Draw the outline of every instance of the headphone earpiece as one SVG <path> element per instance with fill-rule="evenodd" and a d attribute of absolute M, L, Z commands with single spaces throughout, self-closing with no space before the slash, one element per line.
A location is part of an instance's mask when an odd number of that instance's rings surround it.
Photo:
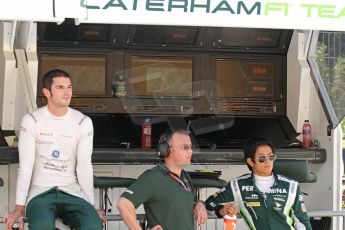
<path fill-rule="evenodd" d="M 170 154 L 169 140 L 173 134 L 172 131 L 168 130 L 169 131 L 164 132 L 161 136 L 159 141 L 156 147 L 156 152 L 158 157 L 162 158 L 162 159 L 166 157 Z"/>
<path fill-rule="evenodd" d="M 169 151 L 169 144 L 167 143 L 159 143 L 157 146 L 156 152 L 158 156 L 158 157 L 163 158 L 167 157 L 168 156 L 170 152 Z"/>

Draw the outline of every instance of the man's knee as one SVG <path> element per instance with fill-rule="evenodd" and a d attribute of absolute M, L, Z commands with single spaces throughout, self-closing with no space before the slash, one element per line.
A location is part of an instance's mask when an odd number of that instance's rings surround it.
<path fill-rule="evenodd" d="M 30 212 L 27 212 L 27 218 L 28 226 L 30 230 L 55 230 L 55 218 L 52 214 L 47 211 L 43 212 L 43 211 L 36 211 L 31 210 Z"/>
<path fill-rule="evenodd" d="M 81 228 L 80 226 L 80 230 L 102 230 L 103 228 L 102 222 L 101 220 L 93 219 L 95 220 L 90 219 L 89 221 L 82 223 Z"/>
<path fill-rule="evenodd" d="M 28 228 L 31 230 L 55 230 L 55 223 L 53 222 L 48 222 L 43 220 L 38 223 L 30 223 L 29 221 Z"/>

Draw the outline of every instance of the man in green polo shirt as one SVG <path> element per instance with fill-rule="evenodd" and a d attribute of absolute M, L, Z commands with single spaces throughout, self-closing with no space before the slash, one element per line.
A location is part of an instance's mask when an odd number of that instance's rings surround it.
<path fill-rule="evenodd" d="M 194 217 L 200 225 L 207 221 L 207 212 L 203 203 L 201 202 L 194 203 L 194 197 L 189 175 L 182 169 L 191 164 L 192 154 L 192 147 L 191 140 L 188 134 L 185 130 L 176 130 L 167 132 L 161 136 L 159 144 L 157 146 L 157 153 L 163 159 L 164 163 L 146 171 L 123 193 L 118 201 L 117 206 L 124 221 L 130 230 L 142 229 L 136 219 L 136 214 L 135 209 L 143 203 L 149 228 L 156 230 L 177 230 L 194 230 L 193 210 L 194 208 Z"/>

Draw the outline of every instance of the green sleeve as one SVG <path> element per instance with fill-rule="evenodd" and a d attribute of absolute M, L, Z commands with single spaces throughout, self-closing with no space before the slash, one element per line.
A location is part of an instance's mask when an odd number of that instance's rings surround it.
<path fill-rule="evenodd" d="M 292 208 L 294 212 L 294 216 L 297 218 L 300 223 L 297 223 L 297 220 L 296 222 L 297 226 L 299 224 L 302 224 L 305 228 L 307 230 L 312 230 L 311 224 L 310 221 L 304 201 L 303 196 L 300 190 L 300 186 L 298 184 L 297 189 L 297 191 L 295 201 Z M 299 229 L 296 225 L 295 227 L 298 229 Z"/>
<path fill-rule="evenodd" d="M 131 201 L 136 208 L 153 197 L 154 197 L 154 187 L 152 183 L 152 179 L 149 173 L 145 172 L 140 176 L 139 176 L 137 180 L 126 190 L 122 193 L 121 197 L 123 197 Z"/>
<path fill-rule="evenodd" d="M 208 197 L 209 198 L 205 201 L 207 210 L 212 211 L 210 212 L 215 212 L 218 217 L 223 217 L 219 214 L 219 210 L 223 207 L 222 203 L 225 203 L 234 201 L 234 198 L 230 183 L 228 183 L 227 186 L 222 189 L 214 194 Z"/>

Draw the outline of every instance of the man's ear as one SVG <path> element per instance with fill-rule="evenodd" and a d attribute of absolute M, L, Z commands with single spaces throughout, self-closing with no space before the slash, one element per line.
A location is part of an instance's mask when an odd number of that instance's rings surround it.
<path fill-rule="evenodd" d="M 250 158 L 246 158 L 246 160 L 247 164 L 251 166 L 253 169 L 255 162 Z"/>
<path fill-rule="evenodd" d="M 47 98 L 51 96 L 50 90 L 46 88 L 43 88 L 42 91 L 45 97 L 47 97 Z"/>

